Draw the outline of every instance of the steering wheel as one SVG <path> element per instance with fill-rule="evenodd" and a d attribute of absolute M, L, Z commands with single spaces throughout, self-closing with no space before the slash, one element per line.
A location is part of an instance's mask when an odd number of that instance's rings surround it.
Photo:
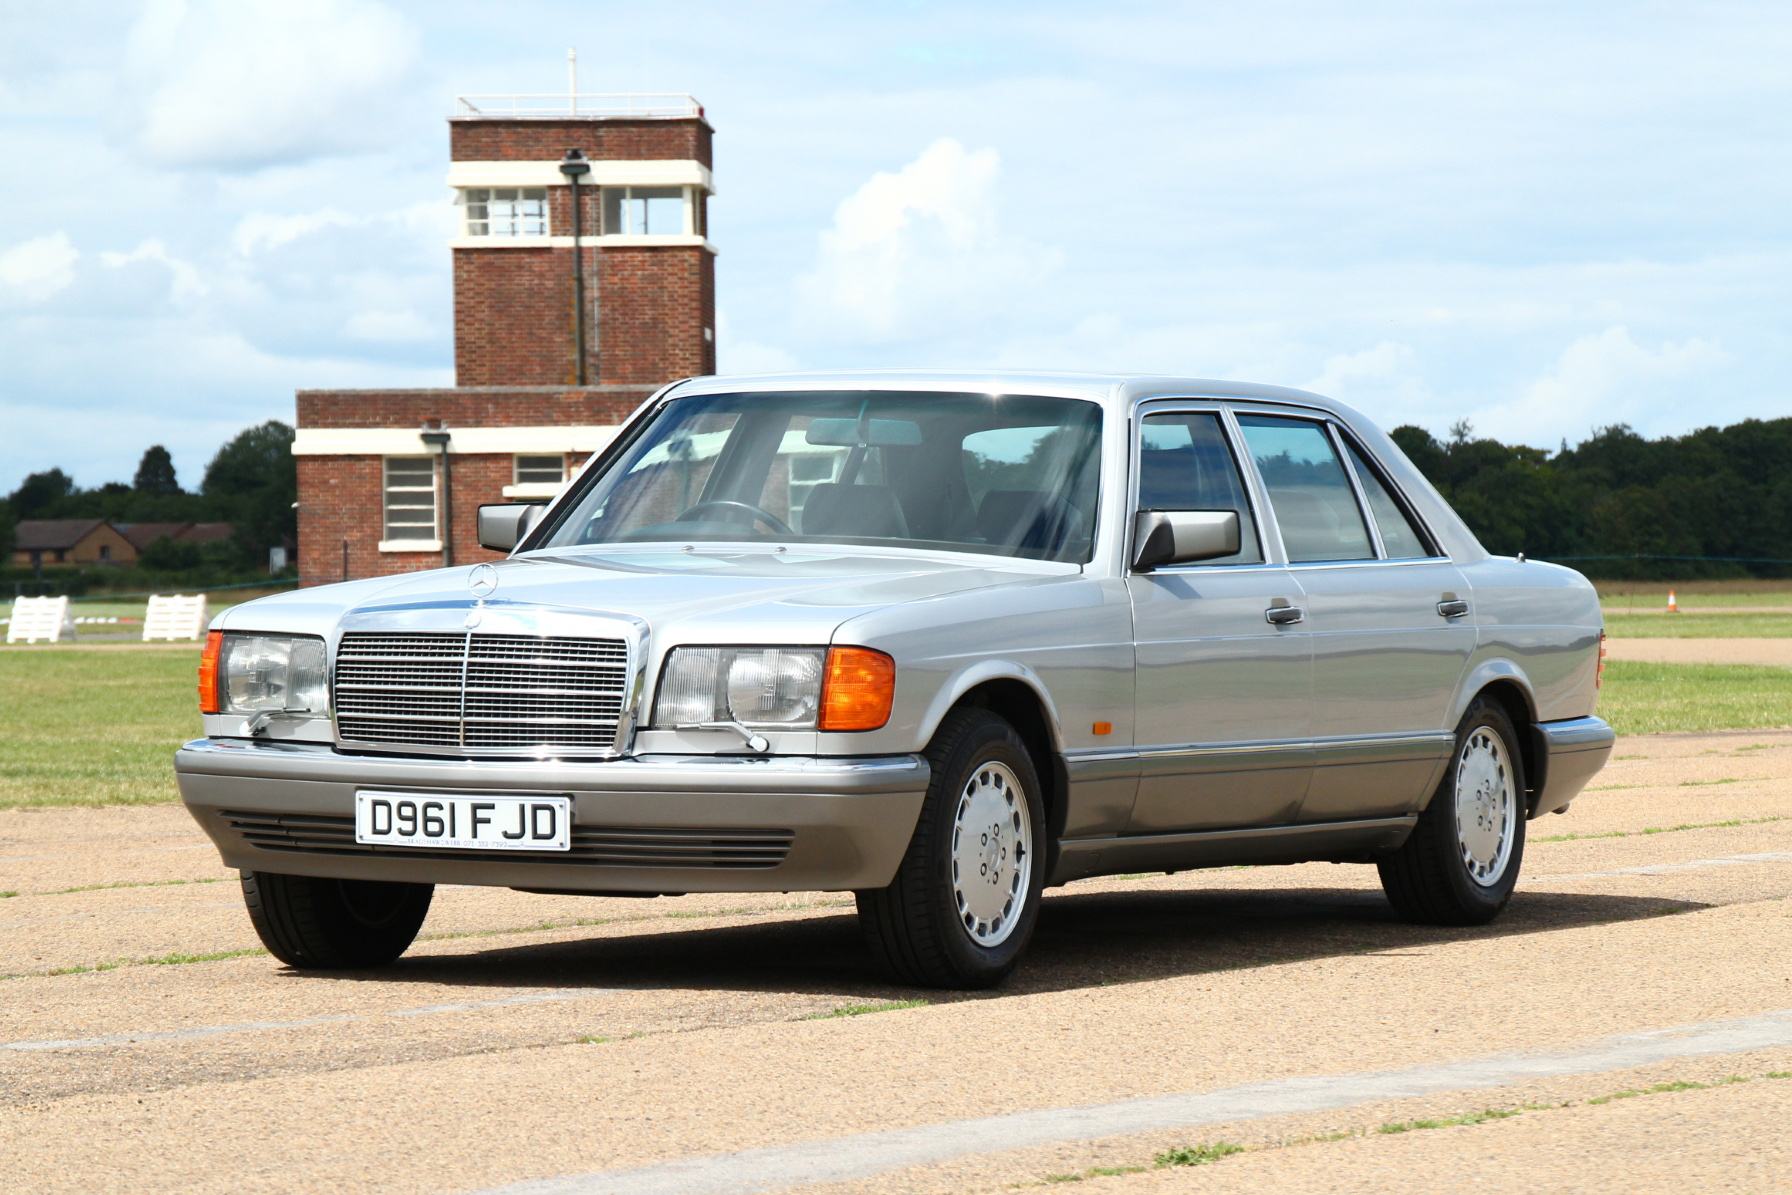
<path fill-rule="evenodd" d="M 700 512 L 721 508 L 744 511 L 752 515 L 756 521 L 763 521 L 775 531 L 783 534 L 794 535 L 794 530 L 785 522 L 766 510 L 746 502 L 734 500 L 711 500 L 696 504 L 682 512 L 674 521 L 694 521 L 702 516 Z"/>

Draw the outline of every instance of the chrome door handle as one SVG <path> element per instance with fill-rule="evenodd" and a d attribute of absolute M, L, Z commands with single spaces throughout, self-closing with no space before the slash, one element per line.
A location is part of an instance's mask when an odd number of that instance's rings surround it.
<path fill-rule="evenodd" d="M 1275 625 L 1288 625 L 1298 623 L 1304 620 L 1304 612 L 1301 607 L 1291 606 L 1270 607 L 1265 612 L 1266 621 Z"/>
<path fill-rule="evenodd" d="M 1439 615 L 1446 618 L 1456 618 L 1466 615 L 1470 609 L 1467 600 L 1452 599 L 1438 602 L 1436 607 Z"/>

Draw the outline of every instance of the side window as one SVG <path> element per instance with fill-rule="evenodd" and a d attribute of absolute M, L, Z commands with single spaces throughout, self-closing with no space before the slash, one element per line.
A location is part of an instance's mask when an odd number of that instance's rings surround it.
<path fill-rule="evenodd" d="M 1217 415 L 1210 413 L 1168 413 L 1147 415 L 1141 422 L 1139 508 L 1163 510 L 1233 510 L 1240 516 L 1240 551 L 1233 555 L 1200 562 L 1205 565 L 1259 563 L 1263 560 L 1258 534 L 1240 474 Z"/>
<path fill-rule="evenodd" d="M 1433 554 L 1424 540 L 1417 532 L 1377 470 L 1370 464 L 1354 442 L 1346 439 L 1348 451 L 1380 534 L 1388 559 L 1426 558 Z"/>
<path fill-rule="evenodd" d="M 1372 559 L 1376 558 L 1364 519 L 1342 464 L 1323 425 L 1307 420 L 1240 414 L 1239 421 L 1246 443 L 1267 489 L 1291 563 Z"/>

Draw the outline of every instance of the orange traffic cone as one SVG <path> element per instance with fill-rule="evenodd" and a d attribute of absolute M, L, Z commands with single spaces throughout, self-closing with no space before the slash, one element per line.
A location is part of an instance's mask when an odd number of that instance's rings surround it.
<path fill-rule="evenodd" d="M 1667 612 L 1671 614 L 1678 613 L 1677 603 L 1675 591 L 1670 589 L 1668 596 Z"/>

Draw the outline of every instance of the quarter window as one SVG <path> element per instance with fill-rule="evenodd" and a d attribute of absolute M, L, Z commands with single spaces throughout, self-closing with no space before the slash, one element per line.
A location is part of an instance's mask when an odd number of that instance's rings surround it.
<path fill-rule="evenodd" d="M 518 237 L 548 236 L 547 193 L 545 188 L 469 188 L 464 191 L 465 227 L 467 236 Z"/>
<path fill-rule="evenodd" d="M 1386 556 L 1391 559 L 1408 559 L 1429 557 L 1433 554 L 1397 502 L 1388 486 L 1354 443 L 1347 441 L 1347 448 L 1380 535 Z"/>
<path fill-rule="evenodd" d="M 1364 519 L 1348 478 L 1324 426 L 1312 421 L 1242 414 L 1238 418 L 1248 448 L 1265 485 L 1290 563 L 1374 559 L 1375 555 Z"/>
<path fill-rule="evenodd" d="M 603 231 L 605 235 L 684 235 L 690 231 L 687 220 L 688 188 L 676 186 L 655 187 L 603 187 Z"/>
<path fill-rule="evenodd" d="M 389 457 L 384 459 L 384 539 L 389 541 L 406 540 L 432 541 L 437 539 L 436 490 L 436 472 L 434 459 L 430 457 Z"/>
<path fill-rule="evenodd" d="M 1146 415 L 1141 424 L 1139 487 L 1139 508 L 1146 510 L 1231 510 L 1239 515 L 1241 551 L 1233 555 L 1199 562 L 1204 565 L 1258 563 L 1263 560 L 1258 534 L 1237 465 L 1217 415 L 1210 413 L 1170 413 Z"/>

